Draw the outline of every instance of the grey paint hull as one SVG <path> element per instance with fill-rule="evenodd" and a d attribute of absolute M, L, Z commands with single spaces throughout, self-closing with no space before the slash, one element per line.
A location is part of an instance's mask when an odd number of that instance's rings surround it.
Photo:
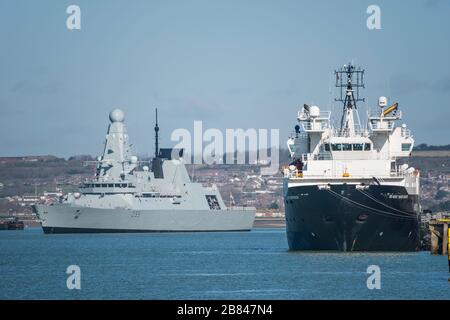
<path fill-rule="evenodd" d="M 42 227 L 45 233 L 108 233 L 115 232 L 119 233 L 132 232 L 170 232 L 247 231 L 252 229 L 255 215 L 255 211 L 251 209 L 201 210 L 146 210 L 106 209 L 73 206 L 65 204 L 59 204 L 51 206 L 36 205 L 34 209 L 41 220 Z"/>

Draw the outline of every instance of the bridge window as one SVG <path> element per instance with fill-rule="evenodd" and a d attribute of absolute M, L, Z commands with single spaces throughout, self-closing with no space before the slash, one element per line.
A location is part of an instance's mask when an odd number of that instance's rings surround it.
<path fill-rule="evenodd" d="M 324 144 L 324 150 L 326 151 L 330 151 L 330 145 L 328 144 Z"/>
<path fill-rule="evenodd" d="M 332 144 L 331 146 L 333 151 L 342 151 L 342 144 Z"/>
<path fill-rule="evenodd" d="M 370 151 L 371 149 L 371 145 L 369 144 L 364 144 L 360 143 L 354 144 L 342 143 L 344 144 L 331 144 L 331 150 L 334 151 L 364 151 Z M 327 149 L 327 144 L 325 144 L 325 150 L 328 151 L 329 151 L 329 145 Z"/>
<path fill-rule="evenodd" d="M 343 145 L 343 149 L 341 150 L 346 151 L 351 151 L 352 149 L 352 145 L 350 144 L 343 144 L 342 147 Z"/>
<path fill-rule="evenodd" d="M 402 151 L 407 152 L 405 151 L 410 151 L 411 145 L 410 143 L 402 143 L 401 148 Z"/>

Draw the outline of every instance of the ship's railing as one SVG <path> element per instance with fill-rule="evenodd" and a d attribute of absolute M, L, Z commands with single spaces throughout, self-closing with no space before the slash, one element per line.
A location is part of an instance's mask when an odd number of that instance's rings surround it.
<path fill-rule="evenodd" d="M 381 116 L 380 112 L 376 112 L 372 110 L 368 116 L 369 120 L 378 120 L 383 119 L 383 121 L 392 120 L 398 120 L 402 118 L 402 112 L 401 110 L 397 110 L 397 111 L 394 115 L 390 114 L 386 116 Z"/>
<path fill-rule="evenodd" d="M 241 210 L 244 211 L 252 211 L 256 210 L 252 207 L 244 206 L 230 206 L 232 207 L 227 207 L 226 210 L 229 211 Z"/>
<path fill-rule="evenodd" d="M 368 132 L 358 124 L 355 124 L 354 127 L 354 135 L 357 136 L 367 136 L 368 134 Z M 347 137 L 348 135 L 348 133 L 344 132 L 342 132 L 338 129 L 336 129 L 334 128 L 331 134 L 331 137 Z"/>
<path fill-rule="evenodd" d="M 292 170 L 291 170 L 288 168 L 284 168 L 283 171 L 284 178 L 302 178 L 303 176 L 303 174 L 296 169 Z"/>
<path fill-rule="evenodd" d="M 301 124 L 303 128 L 303 130 L 308 131 L 314 131 L 314 130 L 318 131 L 322 131 L 330 127 L 328 122 L 316 121 L 318 122 L 302 122 Z"/>
<path fill-rule="evenodd" d="M 401 136 L 405 138 L 408 138 L 412 137 L 412 134 L 410 129 L 405 128 L 401 128 Z"/>
<path fill-rule="evenodd" d="M 395 169 L 391 170 L 391 176 L 408 177 L 416 176 L 419 174 L 419 170 L 415 169 L 410 167 L 406 169 L 401 169 L 398 165 Z"/>
<path fill-rule="evenodd" d="M 314 160 L 332 160 L 332 156 L 331 153 L 324 153 L 314 154 L 308 153 L 306 154 L 302 154 L 301 156 L 301 160 L 304 162 Z"/>
<path fill-rule="evenodd" d="M 321 119 L 330 120 L 331 116 L 331 111 L 320 111 L 319 115 L 319 119 Z"/>
<path fill-rule="evenodd" d="M 383 121 L 373 120 L 369 122 L 370 128 L 373 131 L 387 130 L 391 131 L 394 127 L 396 122 L 384 120 L 386 121 Z"/>
<path fill-rule="evenodd" d="M 357 179 L 373 179 L 374 176 L 380 180 L 391 178 L 400 178 L 412 176 L 404 173 L 388 173 L 384 175 L 380 175 L 379 172 L 372 172 L 374 173 L 366 172 L 363 174 L 355 174 L 349 173 L 349 175 L 345 176 L 341 173 L 335 173 L 321 174 L 323 175 L 317 174 L 314 175 L 310 174 L 305 174 L 296 170 L 288 171 L 283 172 L 285 178 L 293 179 L 308 180 L 318 180 L 337 179 L 341 180 L 342 179 L 350 179 L 348 180 Z"/>
<path fill-rule="evenodd" d="M 301 131 L 297 133 L 295 131 L 291 131 L 290 135 L 288 136 L 291 138 L 306 138 L 308 137 L 308 133 L 307 133 L 303 131 Z"/>
<path fill-rule="evenodd" d="M 331 179 L 335 178 L 339 179 L 344 178 L 364 178 L 371 179 L 372 177 L 397 178 L 415 176 L 419 173 L 417 170 L 411 172 L 406 170 L 402 170 L 398 167 L 389 171 L 387 171 L 380 175 L 380 171 L 372 171 L 368 170 L 358 174 L 353 174 L 349 168 L 349 172 L 345 172 L 345 174 L 341 171 L 330 170 L 325 173 L 321 174 L 312 174 L 306 170 L 300 171 L 297 168 L 291 169 L 288 166 L 283 169 L 283 174 L 285 178 L 291 178 L 314 179 Z"/>
<path fill-rule="evenodd" d="M 316 117 L 313 118 L 320 121 L 329 121 L 331 118 L 331 111 L 320 111 L 318 116 Z M 308 121 L 314 119 L 308 114 L 304 113 L 301 111 L 299 111 L 297 118 L 298 120 L 303 121 Z"/>

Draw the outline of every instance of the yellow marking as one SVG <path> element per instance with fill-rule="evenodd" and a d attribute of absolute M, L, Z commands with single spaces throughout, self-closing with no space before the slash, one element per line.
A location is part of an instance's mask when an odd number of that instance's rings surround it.
<path fill-rule="evenodd" d="M 346 167 L 342 176 L 345 177 L 350 177 L 350 175 L 347 171 L 347 169 Z"/>
<path fill-rule="evenodd" d="M 398 103 L 396 103 L 390 106 L 386 109 L 383 112 L 383 116 L 385 116 L 392 112 L 392 111 L 398 107 Z"/>

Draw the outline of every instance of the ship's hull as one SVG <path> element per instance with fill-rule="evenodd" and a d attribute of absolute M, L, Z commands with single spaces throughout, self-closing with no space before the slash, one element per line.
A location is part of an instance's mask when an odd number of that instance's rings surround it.
<path fill-rule="evenodd" d="M 316 186 L 295 186 L 289 187 L 285 196 L 286 229 L 289 248 L 293 250 L 326 250 L 349 251 L 418 251 L 420 242 L 418 213 L 419 207 L 417 195 L 409 195 L 404 187 L 387 185 L 372 185 L 365 190 L 357 189 L 355 185 L 339 184 L 320 189 Z"/>
<path fill-rule="evenodd" d="M 255 215 L 255 211 L 250 209 L 210 210 L 142 210 L 112 209 L 104 209 L 72 206 L 67 204 L 58 204 L 50 206 L 35 205 L 34 209 L 41 220 L 43 230 L 45 234 L 58 233 L 131 233 L 154 232 L 197 232 L 228 231 L 248 231 L 252 229 Z"/>

